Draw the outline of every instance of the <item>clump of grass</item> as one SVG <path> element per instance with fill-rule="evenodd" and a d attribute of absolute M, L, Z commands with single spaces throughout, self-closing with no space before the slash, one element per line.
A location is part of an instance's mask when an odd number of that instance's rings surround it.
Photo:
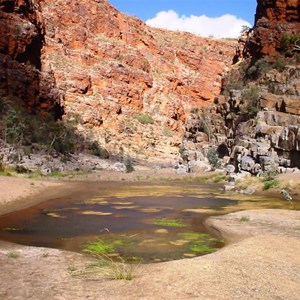
<path fill-rule="evenodd" d="M 190 177 L 192 176 L 188 177 L 184 177 L 184 179 L 183 180 L 191 182 L 200 182 L 213 181 L 213 178 L 219 175 L 218 173 L 216 176 L 216 173 L 211 173 L 211 174 L 200 176 Z"/>
<path fill-rule="evenodd" d="M 219 167 L 220 165 L 220 163 L 217 151 L 217 150 L 212 148 L 210 149 L 209 150 L 207 154 L 207 158 L 210 165 L 215 169 Z"/>
<path fill-rule="evenodd" d="M 263 190 L 269 190 L 271 188 L 275 187 L 279 184 L 279 180 L 275 179 L 267 181 L 265 181 L 263 186 Z"/>
<path fill-rule="evenodd" d="M 216 184 L 217 183 L 225 181 L 228 179 L 228 178 L 229 177 L 224 174 L 220 174 L 216 176 L 215 176 L 213 180 Z"/>
<path fill-rule="evenodd" d="M 113 260 L 109 260 L 108 268 L 108 272 L 107 275 L 111 278 L 117 280 L 132 280 L 134 276 L 133 273 L 134 269 L 134 265 L 132 264 L 126 264 L 122 258 L 122 262 L 114 262 Z"/>
<path fill-rule="evenodd" d="M 187 224 L 179 220 L 173 219 L 167 219 L 163 218 L 161 219 L 157 219 L 154 224 L 159 226 L 174 227 L 184 227 L 188 226 Z"/>
<path fill-rule="evenodd" d="M 136 265 L 137 264 L 131 264 L 125 263 L 124 259 L 120 257 L 118 257 L 119 261 L 115 261 L 111 258 L 108 256 L 103 254 L 101 255 L 97 255 L 97 259 L 96 261 L 92 263 L 87 265 L 84 271 L 79 272 L 78 275 L 97 274 L 97 273 L 102 274 L 107 277 L 111 279 L 120 280 L 132 280 L 134 277 L 134 272 Z"/>
<path fill-rule="evenodd" d="M 241 222 L 248 222 L 250 220 L 249 217 L 245 216 L 243 216 L 238 220 Z"/>
<path fill-rule="evenodd" d="M 15 170 L 13 170 L 15 169 L 9 166 L 7 166 L 3 164 L 0 169 L 0 175 L 3 176 L 12 176 L 17 174 Z"/>
<path fill-rule="evenodd" d="M 236 188 L 239 189 L 245 189 L 249 187 L 250 186 L 258 184 L 262 181 L 261 180 L 259 177 L 250 176 L 247 176 L 247 177 L 241 179 L 236 182 Z"/>
<path fill-rule="evenodd" d="M 18 253 L 14 251 L 11 251 L 7 253 L 7 257 L 14 259 L 17 259 L 19 257 L 19 253 Z"/>

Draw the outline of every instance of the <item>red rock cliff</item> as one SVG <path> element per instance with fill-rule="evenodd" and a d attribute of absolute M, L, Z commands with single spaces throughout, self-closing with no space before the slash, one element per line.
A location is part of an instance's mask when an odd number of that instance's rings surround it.
<path fill-rule="evenodd" d="M 283 34 L 300 34 L 300 5 L 299 0 L 257 0 L 257 9 L 255 17 L 255 24 L 253 32 L 248 45 L 248 49 L 251 55 L 255 57 L 259 57 L 267 55 L 271 56 L 275 56 L 280 49 L 281 39 Z"/>
<path fill-rule="evenodd" d="M 232 61 L 236 41 L 207 39 L 187 33 L 166 31 L 148 27 L 139 19 L 122 14 L 104 0 L 64 0 L 0 0 L 1 15 L 0 38 L 0 91 L 2 96 L 11 95 L 18 97 L 30 112 L 50 111 L 56 102 L 62 101 L 66 119 L 79 117 L 78 130 L 83 134 L 101 142 L 112 153 L 129 149 L 130 154 L 135 153 L 150 156 L 177 153 L 184 129 L 184 123 L 192 108 L 196 108 L 212 101 L 220 92 L 222 76 Z"/>
<path fill-rule="evenodd" d="M 67 115 L 77 114 L 81 116 L 83 125 L 82 130 L 87 135 L 87 127 L 96 138 L 106 144 L 105 146 L 112 151 L 131 148 L 133 152 L 158 154 L 174 150 L 180 143 L 186 117 L 192 108 L 200 106 L 213 100 L 220 92 L 222 75 L 231 63 L 235 45 L 235 41 L 206 39 L 192 34 L 159 30 L 146 26 L 141 20 L 120 13 L 106 1 L 86 0 L 79 1 L 69 0 L 64 1 L 46 0 L 41 2 L 45 28 L 45 45 L 42 50 L 42 69 L 53 73 L 59 90 L 64 96 L 64 105 Z M 152 117 L 143 119 L 145 114 Z"/>

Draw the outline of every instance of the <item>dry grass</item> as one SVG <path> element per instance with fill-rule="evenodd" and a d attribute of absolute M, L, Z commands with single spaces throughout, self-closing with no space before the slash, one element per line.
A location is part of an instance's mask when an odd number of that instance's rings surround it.
<path fill-rule="evenodd" d="M 104 276 L 110 279 L 119 280 L 132 280 L 135 275 L 135 270 L 138 265 L 137 264 L 127 263 L 125 261 L 122 257 L 118 256 L 114 260 L 108 255 L 103 254 L 99 255 L 95 255 L 96 261 L 87 265 L 84 270 L 73 270 L 72 275 L 76 276 L 80 276 L 95 275 Z"/>

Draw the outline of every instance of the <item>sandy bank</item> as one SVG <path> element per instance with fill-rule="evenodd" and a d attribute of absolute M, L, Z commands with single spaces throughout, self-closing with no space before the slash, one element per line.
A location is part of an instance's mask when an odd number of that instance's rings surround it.
<path fill-rule="evenodd" d="M 34 180 L 25 178 L 7 177 L 0 176 L 0 215 L 24 208 L 28 207 L 46 200 L 52 198 L 58 191 L 62 189 L 63 185 L 62 183 L 48 181 Z"/>

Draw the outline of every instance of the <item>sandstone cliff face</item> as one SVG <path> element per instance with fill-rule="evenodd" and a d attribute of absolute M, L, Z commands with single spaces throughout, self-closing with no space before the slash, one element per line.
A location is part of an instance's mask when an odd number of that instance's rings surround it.
<path fill-rule="evenodd" d="M 255 17 L 255 24 L 254 29 L 248 42 L 247 47 L 252 57 L 271 56 L 276 56 L 276 55 L 280 49 L 282 34 L 300 34 L 300 22 L 299 15 L 300 5 L 298 0 L 258 0 L 257 9 Z"/>
<path fill-rule="evenodd" d="M 49 73 L 41 71 L 41 51 L 44 41 L 44 26 L 39 4 L 29 0 L 21 0 L 17 1 L 9 0 L 5 1 L 0 1 L 0 66 L 0 96 L 7 101 L 11 100 L 19 102 L 26 107 L 29 112 L 36 113 L 46 112 L 55 110 L 57 117 L 60 117 L 59 100 L 59 91 L 56 89 L 54 77 Z"/>
<path fill-rule="evenodd" d="M 138 19 L 121 14 L 106 1 L 86 0 L 80 1 L 68 0 L 64 1 L 46 0 L 40 2 L 45 31 L 45 43 L 42 49 L 41 64 L 43 71 L 53 74 L 57 86 L 64 99 L 65 118 L 74 119 L 77 115 L 81 118 L 77 128 L 84 134 L 99 141 L 114 154 L 128 151 L 129 155 L 166 157 L 172 154 L 176 154 L 183 135 L 185 121 L 192 108 L 205 105 L 213 100 L 220 92 L 222 76 L 231 63 L 235 47 L 235 41 L 206 39 L 186 33 L 166 31 L 150 28 Z"/>

